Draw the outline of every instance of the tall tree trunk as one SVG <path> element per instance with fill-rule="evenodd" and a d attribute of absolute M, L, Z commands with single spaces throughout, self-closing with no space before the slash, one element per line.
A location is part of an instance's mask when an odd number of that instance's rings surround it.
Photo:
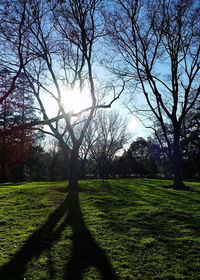
<path fill-rule="evenodd" d="M 105 168 L 104 163 L 102 159 L 100 159 L 100 160 L 97 164 L 97 166 L 98 174 L 101 179 L 105 179 Z"/>
<path fill-rule="evenodd" d="M 61 176 L 62 180 L 66 180 L 69 179 L 69 155 L 67 150 L 63 148 L 62 150 L 63 154 L 63 158 L 62 167 L 61 174 L 62 174 Z"/>
<path fill-rule="evenodd" d="M 82 172 L 81 176 L 84 180 L 86 177 L 86 159 L 84 158 L 81 162 L 81 174 Z"/>
<path fill-rule="evenodd" d="M 69 160 L 69 183 L 67 187 L 67 191 L 70 193 L 76 193 L 80 191 L 81 191 L 80 187 L 78 183 L 78 177 L 79 173 L 78 166 L 78 149 L 80 148 L 75 145 L 71 151 L 70 157 Z"/>
<path fill-rule="evenodd" d="M 181 161 L 180 144 L 180 133 L 178 129 L 174 128 L 174 138 L 173 149 L 172 162 L 174 177 L 174 181 L 173 188 L 179 190 L 180 188 L 180 190 L 184 189 L 188 189 L 189 188 L 185 186 L 183 182 L 182 172 L 181 167 Z"/>

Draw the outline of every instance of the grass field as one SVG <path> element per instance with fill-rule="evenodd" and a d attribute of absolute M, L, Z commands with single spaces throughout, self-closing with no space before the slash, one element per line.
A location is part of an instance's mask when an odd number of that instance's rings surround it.
<path fill-rule="evenodd" d="M 17 184 L 0 184 L 0 280 L 7 280 L 68 280 L 113 279 L 126 280 L 132 279 L 143 280 L 156 279 L 171 280 L 175 279 L 196 280 L 200 279 L 200 183 L 187 182 L 192 191 L 177 191 L 163 188 L 164 185 L 170 185 L 170 181 L 143 179 L 123 179 L 118 180 L 97 180 L 79 181 L 83 191 L 77 195 L 63 192 L 67 182 L 57 183 L 48 182 Z"/>

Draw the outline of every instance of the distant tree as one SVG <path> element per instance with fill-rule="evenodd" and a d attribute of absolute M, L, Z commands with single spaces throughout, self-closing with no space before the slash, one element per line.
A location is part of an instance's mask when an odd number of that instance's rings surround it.
<path fill-rule="evenodd" d="M 148 152 L 147 143 L 145 139 L 141 137 L 139 138 L 137 138 L 136 141 L 133 141 L 126 153 L 126 157 L 128 160 L 130 164 L 131 169 L 131 173 L 139 177 L 140 176 L 142 177 L 148 174 L 146 173 L 148 172 L 146 167 L 148 163 L 149 154 Z"/>
<path fill-rule="evenodd" d="M 113 177 L 120 177 L 124 178 L 127 177 L 131 177 L 133 173 L 132 168 L 132 158 L 130 159 L 127 155 L 126 150 L 123 154 L 123 155 L 117 157 L 115 156 L 112 162 L 112 171 Z"/>
<path fill-rule="evenodd" d="M 80 147 L 79 153 L 79 157 L 81 168 L 81 177 L 85 179 L 86 175 L 87 164 L 89 164 L 92 162 L 89 160 L 91 157 L 91 149 L 92 147 L 98 140 L 99 135 L 98 134 L 96 130 L 96 122 L 95 117 L 94 117 L 89 127 L 88 128 L 86 133 L 82 144 Z"/>
<path fill-rule="evenodd" d="M 126 168 L 125 175 L 132 176 L 142 177 L 146 176 L 151 177 L 156 177 L 158 173 L 158 165 L 160 158 L 160 151 L 159 146 L 154 143 L 149 137 L 148 141 L 141 137 L 138 137 L 137 139 L 133 141 L 128 149 L 119 160 L 119 165 L 124 166 L 125 170 Z"/>
<path fill-rule="evenodd" d="M 107 177 L 111 171 L 111 167 L 112 161 L 117 152 L 128 142 L 128 134 L 126 131 L 126 121 L 121 118 L 117 112 L 106 112 L 101 111 L 97 115 L 92 124 L 93 126 L 93 133 L 95 136 L 96 141 L 91 145 L 90 152 L 90 156 L 95 160 L 96 164 L 97 171 L 102 179 L 103 178 Z"/>
<path fill-rule="evenodd" d="M 181 169 L 180 139 L 181 135 L 181 128 L 184 120 L 200 98 L 200 86 L 199 82 L 200 74 L 200 1 L 169 1 L 161 0 L 157 1 L 129 0 L 117 0 L 114 4 L 107 15 L 106 19 L 108 32 L 115 50 L 114 57 L 112 57 L 111 67 L 113 72 L 130 80 L 128 91 L 133 93 L 134 89 L 144 97 L 148 107 L 136 108 L 143 114 L 148 115 L 148 121 L 155 120 L 159 122 L 163 132 L 167 146 L 170 160 L 173 167 L 174 179 L 174 189 L 180 189 L 185 188 L 183 181 Z M 172 126 L 172 138 L 168 135 L 166 125 Z"/>

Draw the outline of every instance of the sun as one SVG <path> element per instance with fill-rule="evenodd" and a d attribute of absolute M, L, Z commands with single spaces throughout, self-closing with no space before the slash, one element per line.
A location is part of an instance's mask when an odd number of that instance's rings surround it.
<path fill-rule="evenodd" d="M 92 105 L 92 101 L 89 88 L 85 86 L 81 91 L 78 85 L 71 89 L 71 90 L 66 87 L 62 86 L 60 86 L 61 96 L 61 103 L 63 106 L 66 113 L 70 112 L 75 114 L 78 113 Z M 47 110 L 46 110 L 49 116 L 52 117 L 60 111 L 57 101 L 51 96 L 54 95 L 57 99 L 57 91 L 52 87 L 50 90 L 52 94 L 48 97 L 44 97 L 45 102 Z"/>
<path fill-rule="evenodd" d="M 129 122 L 127 128 L 127 132 L 131 133 L 135 130 L 138 125 L 138 119 L 134 116 L 133 115 Z"/>
<path fill-rule="evenodd" d="M 62 93 L 61 100 L 63 106 L 65 110 L 65 112 L 70 112 L 77 113 L 91 106 L 92 102 L 91 103 L 91 98 L 89 88 L 85 87 L 81 91 L 79 86 L 75 86 L 72 90 L 64 91 L 66 90 L 62 89 Z"/>

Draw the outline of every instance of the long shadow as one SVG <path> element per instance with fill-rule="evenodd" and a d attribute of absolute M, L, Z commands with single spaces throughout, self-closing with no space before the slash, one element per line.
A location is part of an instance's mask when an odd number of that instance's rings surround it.
<path fill-rule="evenodd" d="M 67 266 L 67 267 L 64 279 L 69 280 L 81 280 L 85 269 L 92 266 L 97 268 L 100 273 L 103 280 L 116 280 L 117 278 L 115 274 L 107 257 L 100 247 L 95 241 L 91 235 L 84 222 L 80 208 L 78 199 L 78 195 L 74 194 L 75 195 L 70 195 L 72 203 L 68 213 L 68 224 L 72 227 L 73 233 L 73 246 L 72 251 L 71 258 Z"/>
<path fill-rule="evenodd" d="M 40 256 L 41 252 L 51 247 L 52 242 L 55 240 L 55 234 L 59 235 L 58 234 L 58 230 L 54 234 L 54 229 L 57 224 L 65 214 L 68 208 L 69 201 L 68 196 L 63 203 L 50 215 L 48 219 L 42 227 L 37 230 L 27 239 L 25 243 L 22 247 L 11 260 L 0 269 L 0 279 L 4 279 L 9 280 L 13 279 L 14 280 L 22 279 L 22 276 L 26 269 L 26 266 L 31 259 L 36 258 Z M 60 233 L 62 230 L 60 227 Z"/>
<path fill-rule="evenodd" d="M 117 278 L 113 271 L 108 259 L 105 254 L 92 237 L 88 229 L 86 228 L 79 205 L 78 194 L 69 194 L 65 200 L 49 217 L 45 224 L 31 235 L 22 247 L 11 260 L 0 269 L 0 279 L 7 280 L 21 280 L 26 269 L 27 264 L 34 258 L 39 257 L 42 252 L 51 248 L 53 243 L 59 239 L 63 230 L 69 225 L 72 227 L 73 233 L 73 245 L 70 262 L 69 262 L 63 279 L 70 279 L 79 280 L 82 276 L 84 268 L 93 265 L 97 267 L 103 279 L 116 280 Z M 50 274 L 50 278 L 54 280 L 54 270 L 49 266 Z M 62 222 L 61 219 L 67 214 L 66 218 Z M 55 230 L 56 225 L 61 222 L 57 229 Z"/>

